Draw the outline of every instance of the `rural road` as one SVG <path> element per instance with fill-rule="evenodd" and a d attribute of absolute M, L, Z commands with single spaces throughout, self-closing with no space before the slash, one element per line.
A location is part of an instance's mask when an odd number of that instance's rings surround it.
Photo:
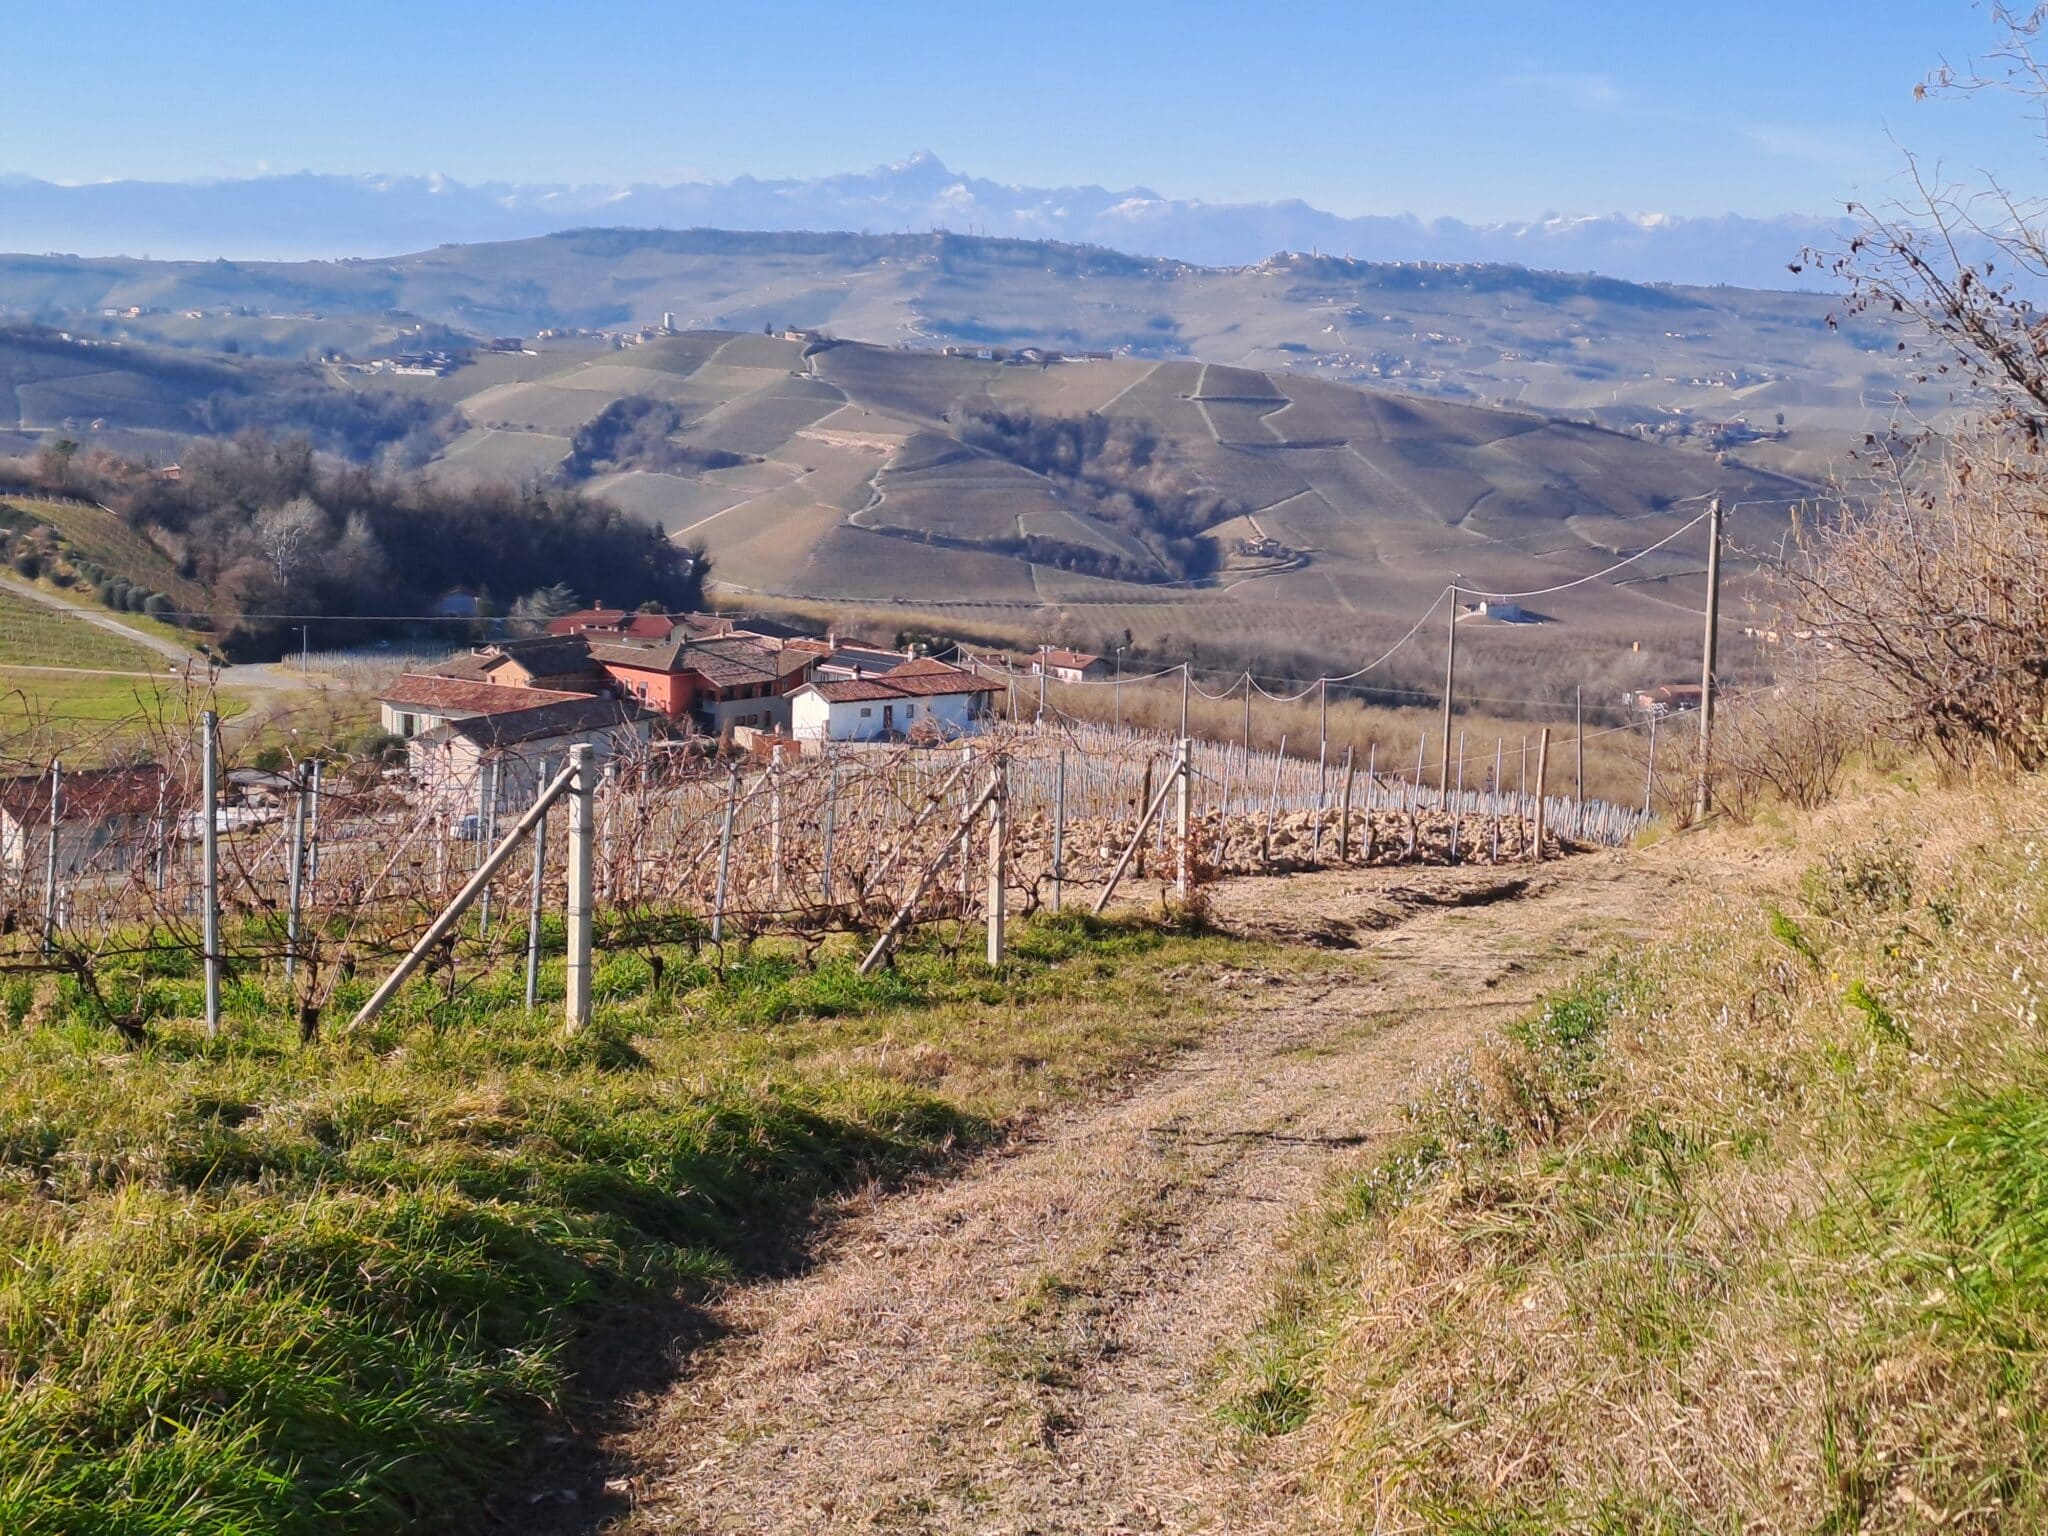
<path fill-rule="evenodd" d="M 204 667 L 208 664 L 192 650 L 139 628 L 129 626 L 103 610 L 11 579 L 0 582 L 0 590 L 80 619 L 152 651 L 178 671 L 188 666 Z M 216 670 L 218 686 L 229 689 L 297 690 L 305 684 L 278 664 L 261 664 L 219 666 Z"/>
<path fill-rule="evenodd" d="M 610 1453 L 630 1506 L 608 1529 L 623 1535 L 857 1531 L 940 1533 L 1311 1532 L 1332 1528 L 1280 1454 L 1240 1444 L 1214 1415 L 1218 1354 L 1256 1323 L 1293 1220 L 1318 1199 L 1331 1175 L 1366 1158 L 1400 1126 L 1403 1101 L 1488 1029 L 1528 1007 L 1570 961 L 1636 937 L 1676 900 L 1685 877 L 1675 862 L 1604 853 L 1532 870 L 1360 870 L 1227 882 L 1215 888 L 1215 920 L 1228 929 L 1329 950 L 1334 963 L 1249 963 L 1213 983 L 1225 1015 L 1208 1039 L 1122 1098 L 1059 1117 L 958 1177 L 879 1198 L 842 1221 L 807 1274 L 735 1288 L 717 1307 L 724 1339 L 700 1352 L 665 1393 L 638 1404 Z"/>

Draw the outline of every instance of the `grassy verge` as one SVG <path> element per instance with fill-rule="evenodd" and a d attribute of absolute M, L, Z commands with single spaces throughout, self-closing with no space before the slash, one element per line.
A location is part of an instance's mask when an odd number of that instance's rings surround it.
<path fill-rule="evenodd" d="M 519 1007 L 517 974 L 493 971 L 457 988 L 413 986 L 368 1033 L 300 1046 L 277 984 L 247 977 L 229 987 L 223 1036 L 209 1043 L 193 1021 L 200 994 L 189 955 L 165 951 L 97 979 L 103 992 L 150 1021 L 151 1046 L 123 1052 L 65 983 L 22 977 L 0 984 L 0 1450 L 0 1530 L 19 1533 L 378 1532 L 443 1525 L 502 1491 L 552 1423 L 569 1385 L 563 1350 L 615 1313 L 740 1272 L 823 1197 L 915 1169 L 997 1136 L 1041 1106 L 1132 1070 L 1200 1031 L 1199 976 L 1226 951 L 1226 940 L 1068 917 L 1019 925 L 1013 959 L 998 976 L 925 946 L 879 977 L 859 978 L 846 954 L 809 969 L 768 945 L 715 967 L 703 956 L 613 954 L 600 963 L 598 1020 L 576 1040 Z M 345 983 L 328 1013 L 341 1020 L 368 989 L 371 977 Z"/>
<path fill-rule="evenodd" d="M 2033 1531 L 2048 1525 L 2048 1051 L 2039 1002 L 2048 977 L 2048 791 L 2033 783 L 1999 800 L 1922 800 L 1823 838 L 1812 870 L 1782 904 L 1702 918 L 1689 933 L 1585 982 L 1472 1058 L 1413 1106 L 1405 1143 L 1340 1188 L 1309 1230 L 1262 1326 L 1225 1366 L 1222 1414 L 1249 1436 L 1280 1439 L 1354 1519 L 1378 1529 L 1458 1532 Z"/>

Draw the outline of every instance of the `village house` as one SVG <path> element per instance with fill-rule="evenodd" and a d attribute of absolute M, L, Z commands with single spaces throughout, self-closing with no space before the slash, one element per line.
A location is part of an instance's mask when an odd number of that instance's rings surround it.
<path fill-rule="evenodd" d="M 459 816 L 480 810 L 482 794 L 492 791 L 499 811 L 520 811 L 531 804 L 546 773 L 560 772 L 575 745 L 591 744 L 597 764 L 645 745 L 651 738 L 656 718 L 630 701 L 594 695 L 570 695 L 534 708 L 452 719 L 420 733 L 409 742 L 408 759 L 421 804 L 442 814 Z"/>
<path fill-rule="evenodd" d="M 1102 656 L 1046 646 L 1034 657 L 1031 667 L 1031 675 L 1045 675 L 1056 681 L 1074 683 L 1096 679 L 1105 675 L 1110 670 Z"/>
<path fill-rule="evenodd" d="M 408 740 L 445 724 L 477 718 L 513 714 L 590 697 L 588 692 L 524 687 L 420 673 L 403 673 L 379 695 L 381 726 L 387 733 Z"/>
<path fill-rule="evenodd" d="M 60 878 L 89 873 L 124 873 L 148 848 L 154 829 L 178 812 L 179 789 L 164 768 L 153 765 L 61 772 L 57 792 L 57 867 Z M 0 780 L 0 864 L 12 873 L 41 869 L 49 853 L 51 777 L 46 773 Z"/>
<path fill-rule="evenodd" d="M 1700 684 L 1668 684 L 1653 688 L 1634 691 L 1626 696 L 1625 702 L 1631 707 L 1653 717 L 1658 717 L 1699 708 L 1702 700 L 1703 690 Z"/>
<path fill-rule="evenodd" d="M 706 735 L 721 736 L 735 727 L 774 731 L 789 726 L 789 695 L 809 678 L 817 657 L 802 648 L 776 647 L 752 637 L 736 635 L 696 640 L 680 627 L 668 639 L 654 642 L 623 638 L 610 642 L 592 636 L 589 653 L 622 693 L 680 723 L 688 723 Z"/>
<path fill-rule="evenodd" d="M 600 692 L 607 684 L 602 670 L 591 660 L 588 643 L 579 636 L 545 636 L 490 642 L 421 670 L 430 675 L 509 687 L 585 693 Z"/>
<path fill-rule="evenodd" d="M 866 742 L 890 740 L 946 740 L 977 733 L 983 728 L 997 685 L 968 670 L 921 658 L 870 677 L 812 681 L 797 689 L 790 699 L 791 733 L 799 742 Z"/>

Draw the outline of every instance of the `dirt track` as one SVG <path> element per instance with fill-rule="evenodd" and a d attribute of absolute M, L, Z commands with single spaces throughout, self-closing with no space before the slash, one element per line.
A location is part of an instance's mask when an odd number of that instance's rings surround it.
<path fill-rule="evenodd" d="M 1077 1110 L 955 1179 L 877 1200 L 839 1225 L 819 1263 L 799 1278 L 738 1289 L 720 1307 L 726 1341 L 705 1351 L 614 1450 L 631 1473 L 625 1532 L 889 1531 L 950 1533 L 1293 1532 L 1323 1529 L 1320 1513 L 1279 1468 L 1246 1461 L 1213 1414 L 1210 1372 L 1220 1348 L 1252 1325 L 1290 1221 L 1338 1170 L 1397 1127 L 1406 1094 L 1489 1025 L 1531 1002 L 1560 965 L 1642 931 L 1683 892 L 1676 861 L 1599 854 L 1532 870 L 1382 870 L 1228 882 L 1215 890 L 1215 915 L 1223 926 L 1338 952 L 1338 964 L 1239 971 L 1221 978 L 1228 1013 L 1208 1040 L 1118 1101 Z"/>

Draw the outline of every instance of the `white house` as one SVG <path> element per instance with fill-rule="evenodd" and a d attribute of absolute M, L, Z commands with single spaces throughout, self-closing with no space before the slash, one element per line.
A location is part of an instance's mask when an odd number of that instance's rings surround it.
<path fill-rule="evenodd" d="M 980 732 L 987 716 L 990 698 L 998 686 L 969 671 L 925 658 L 905 663 L 877 676 L 806 683 L 791 696 L 792 734 L 800 741 L 944 740 Z"/>
<path fill-rule="evenodd" d="M 1043 674 L 1059 681 L 1073 683 L 1100 679 L 1109 669 L 1100 655 L 1058 648 L 1047 647 L 1041 649 L 1032 662 L 1031 671 L 1033 675 Z"/>

